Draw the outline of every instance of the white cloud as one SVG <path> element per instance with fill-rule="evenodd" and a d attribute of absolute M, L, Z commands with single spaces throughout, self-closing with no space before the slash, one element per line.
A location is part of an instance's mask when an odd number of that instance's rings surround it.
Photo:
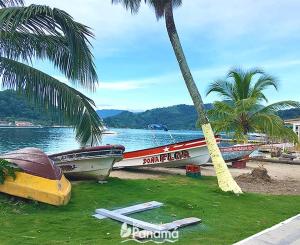
<path fill-rule="evenodd" d="M 151 86 L 161 84 L 179 83 L 183 83 L 183 79 L 180 72 L 175 72 L 166 74 L 163 75 L 150 77 L 133 80 L 127 81 L 123 81 L 99 82 L 98 88 L 102 90 L 134 90 L 151 87 Z M 191 69 L 193 75 L 196 82 L 199 82 L 203 88 L 203 83 L 207 84 L 217 78 L 224 77 L 228 71 L 233 67 L 224 65 L 222 66 L 214 66 L 207 68 L 201 68 Z M 300 60 L 295 59 L 293 60 L 267 60 L 258 64 L 256 63 L 249 63 L 245 64 L 240 68 L 246 69 L 255 67 L 259 67 L 267 70 L 280 69 L 292 67 L 300 65 Z"/>
<path fill-rule="evenodd" d="M 192 36 L 191 40 L 195 40 L 196 36 L 209 37 L 219 43 L 225 43 L 245 35 L 266 40 L 272 40 L 280 38 L 284 39 L 291 35 L 298 35 L 300 28 L 300 19 L 299 17 L 300 1 L 296 0 L 280 0 L 276 1 L 272 0 L 231 0 L 227 1 L 221 0 L 184 0 L 181 8 L 175 10 L 175 19 L 181 36 L 187 39 Z M 89 26 L 95 31 L 96 37 L 94 44 L 96 50 L 102 57 L 109 56 L 121 51 L 126 52 L 129 47 L 137 47 L 145 40 L 150 37 L 154 41 L 161 42 L 162 38 L 166 41 L 166 36 L 165 27 L 163 21 L 157 22 L 152 9 L 143 4 L 139 13 L 133 16 L 120 5 L 112 5 L 110 0 L 85 0 L 87 1 L 75 0 L 70 1 L 64 0 L 27 0 L 26 3 L 44 4 L 65 10 L 69 13 L 77 20 Z"/>

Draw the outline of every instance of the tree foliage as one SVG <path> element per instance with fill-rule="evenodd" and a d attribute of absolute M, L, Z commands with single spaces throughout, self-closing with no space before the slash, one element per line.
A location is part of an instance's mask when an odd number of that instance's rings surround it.
<path fill-rule="evenodd" d="M 278 82 L 276 78 L 267 74 L 262 70 L 258 69 L 254 69 L 246 71 L 239 69 L 234 69 L 229 71 L 225 80 L 223 79 L 217 80 L 211 83 L 207 91 L 207 95 L 214 92 L 223 97 L 224 101 L 218 101 L 214 103 L 214 108 L 208 112 L 212 122 L 213 126 L 216 132 L 222 132 L 224 131 L 229 133 L 234 132 L 234 137 L 239 140 L 246 140 L 248 132 L 257 132 L 264 133 L 271 137 L 287 139 L 293 142 L 297 142 L 297 135 L 289 128 L 285 127 L 283 120 L 278 115 L 278 111 L 289 108 L 300 108 L 300 103 L 295 101 L 282 101 L 265 106 L 261 102 L 268 102 L 268 101 L 264 92 L 267 88 L 272 87 L 278 89 Z"/>
<path fill-rule="evenodd" d="M 14 166 L 10 163 L 7 161 L 3 159 L 0 159 L 0 184 L 3 184 L 7 176 L 8 177 L 12 177 L 14 180 L 16 177 L 16 176 L 15 172 L 20 170 L 15 166 Z"/>
<path fill-rule="evenodd" d="M 89 28 L 73 20 L 71 16 L 65 12 L 56 8 L 52 8 L 38 5 L 23 6 L 23 1 L 17 0 L 0 0 L 0 46 L 0 85 L 5 88 L 12 89 L 24 94 L 32 101 L 41 105 L 48 111 L 57 115 L 57 111 L 61 111 L 64 117 L 65 121 L 74 126 L 76 133 L 76 138 L 84 145 L 88 142 L 99 142 L 101 135 L 101 130 L 102 124 L 100 119 L 94 109 L 94 102 L 78 91 L 55 78 L 32 67 L 32 61 L 38 59 L 49 61 L 58 69 L 75 85 L 81 85 L 86 88 L 93 90 L 97 81 L 97 77 L 89 40 L 93 35 Z"/>
<path fill-rule="evenodd" d="M 138 12 L 141 6 L 142 1 L 143 2 L 147 4 L 152 8 L 154 9 L 157 19 L 158 19 L 162 18 L 165 14 L 167 2 L 171 1 L 169 0 L 112 0 L 112 3 L 115 4 L 122 4 L 125 8 L 129 10 L 134 14 Z M 172 4 L 174 8 L 177 7 L 181 6 L 182 2 L 182 0 L 172 0 Z"/>

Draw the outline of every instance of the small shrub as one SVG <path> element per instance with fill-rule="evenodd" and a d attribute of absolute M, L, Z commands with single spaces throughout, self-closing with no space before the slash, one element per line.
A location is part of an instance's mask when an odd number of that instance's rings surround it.
<path fill-rule="evenodd" d="M 19 170 L 15 167 L 13 167 L 11 163 L 3 159 L 0 159 L 0 184 L 3 184 L 7 176 L 9 176 L 15 179 L 16 177 L 16 176 L 15 172 Z"/>

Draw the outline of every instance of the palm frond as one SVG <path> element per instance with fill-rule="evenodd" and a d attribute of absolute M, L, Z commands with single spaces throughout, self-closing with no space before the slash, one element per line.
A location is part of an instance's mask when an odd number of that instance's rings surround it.
<path fill-rule="evenodd" d="M 224 102 L 219 101 L 215 101 L 217 102 L 214 102 L 213 107 L 212 109 L 208 111 L 208 115 L 211 117 L 221 117 L 219 116 L 229 117 L 234 114 L 234 107 L 231 105 L 223 101 Z"/>
<path fill-rule="evenodd" d="M 24 5 L 24 1 L 22 0 L 0 0 L 0 7 L 4 8 L 9 7 L 18 6 L 22 6 Z"/>
<path fill-rule="evenodd" d="M 286 101 L 282 101 L 271 104 L 261 109 L 258 113 L 276 113 L 280 110 L 294 108 L 300 108 L 300 103 L 295 101 L 288 100 Z"/>
<path fill-rule="evenodd" d="M 243 84 L 244 89 L 243 94 L 244 92 L 243 98 L 246 98 L 250 96 L 250 94 L 252 86 L 251 86 L 255 76 L 260 75 L 261 75 L 265 74 L 263 70 L 258 68 L 254 68 L 245 72 L 245 74 Z"/>
<path fill-rule="evenodd" d="M 122 4 L 126 9 L 131 11 L 132 14 L 134 14 L 138 12 L 140 8 L 142 0 L 112 0 L 112 4 Z"/>
<path fill-rule="evenodd" d="M 156 16 L 157 20 L 158 19 L 162 18 L 165 14 L 166 5 L 171 1 L 172 1 L 172 4 L 173 8 L 181 6 L 182 2 L 182 0 L 144 0 L 144 2 L 154 9 Z M 132 14 L 134 14 L 138 12 L 140 8 L 142 0 L 112 0 L 112 3 L 115 4 L 122 4 L 126 9 L 131 11 Z"/>
<path fill-rule="evenodd" d="M 81 78 L 84 72 L 91 67 L 91 59 L 87 56 L 83 56 L 80 62 L 75 63 L 70 49 L 68 45 L 68 42 L 64 36 L 43 35 L 39 35 L 30 33 L 10 32 L 0 31 L 0 56 L 5 57 L 16 60 L 22 60 L 28 62 L 35 58 L 43 59 L 47 59 L 53 63 L 55 67 L 56 67 L 66 75 L 66 77 L 70 78 L 74 77 Z"/>
<path fill-rule="evenodd" d="M 256 82 L 251 90 L 251 92 L 250 96 L 254 96 L 259 97 L 267 102 L 269 102 L 263 93 L 263 89 L 264 90 L 269 87 L 272 87 L 278 90 L 279 84 L 278 80 L 273 76 L 267 74 L 263 74 Z"/>
<path fill-rule="evenodd" d="M 69 50 L 68 64 L 58 63 L 59 57 L 56 60 L 57 65 L 72 82 L 81 84 L 85 87 L 94 88 L 97 77 L 93 60 L 93 56 L 90 50 L 91 45 L 88 39 L 94 36 L 88 27 L 73 20 L 73 19 L 70 15 L 63 11 L 55 8 L 53 9 L 47 6 L 31 5 L 27 7 L 15 7 L 0 9 L 0 27 L 2 32 L 11 33 L 10 39 L 11 37 L 14 42 L 16 38 L 16 32 L 23 34 L 27 34 L 27 38 L 30 34 L 43 35 L 45 44 L 47 34 L 60 38 L 64 37 L 66 43 L 61 45 L 67 47 Z M 22 36 L 18 35 L 19 42 L 22 42 Z M 49 45 L 50 37 L 47 42 Z M 6 37 L 9 38 L 8 33 Z M 24 43 L 26 40 L 23 39 Z"/>
<path fill-rule="evenodd" d="M 251 119 L 251 124 L 255 130 L 266 134 L 270 137 L 288 140 L 295 143 L 298 142 L 298 138 L 297 134 L 293 132 L 293 130 L 286 127 L 285 126 L 283 120 L 278 116 L 274 114 L 262 113 L 256 113 Z"/>
<path fill-rule="evenodd" d="M 235 110 L 237 114 L 241 114 L 242 113 L 251 115 L 252 114 L 256 112 L 262 108 L 263 107 L 259 104 L 258 103 L 258 99 L 254 97 L 249 97 L 251 98 L 248 98 L 236 101 L 235 104 Z"/>
<path fill-rule="evenodd" d="M 76 139 L 84 145 L 88 142 L 98 143 L 101 138 L 101 132 L 102 122 L 93 108 L 94 102 L 81 93 L 56 79 L 44 73 L 25 64 L 2 57 L 0 57 L 0 80 L 4 88 L 16 90 L 24 94 L 35 103 L 43 105 L 45 109 L 51 112 L 58 110 L 63 112 L 64 118 L 67 122 L 74 126 L 76 133 Z"/>
<path fill-rule="evenodd" d="M 206 92 L 206 95 L 211 94 L 209 93 L 215 92 L 219 93 L 223 98 L 228 99 L 234 100 L 235 98 L 235 96 L 232 84 L 229 82 L 228 81 L 219 79 L 210 84 Z"/>

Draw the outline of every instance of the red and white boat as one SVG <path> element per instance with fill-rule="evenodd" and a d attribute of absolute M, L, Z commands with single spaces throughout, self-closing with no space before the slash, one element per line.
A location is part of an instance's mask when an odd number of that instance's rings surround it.
<path fill-rule="evenodd" d="M 220 147 L 220 150 L 225 161 L 226 162 L 231 162 L 247 158 L 252 152 L 258 149 L 258 145 L 250 144 L 239 144 L 237 145 L 236 145 L 228 147 Z"/>
<path fill-rule="evenodd" d="M 173 167 L 184 166 L 188 164 L 194 164 L 199 165 L 207 163 L 210 158 L 205 139 L 200 137 L 199 139 L 181 142 L 161 146 L 157 147 L 134 151 L 124 153 L 122 161 L 115 163 L 114 168 L 133 167 L 158 167 L 156 166 L 165 167 Z M 216 137 L 217 142 L 219 143 L 220 139 L 219 137 Z"/>

